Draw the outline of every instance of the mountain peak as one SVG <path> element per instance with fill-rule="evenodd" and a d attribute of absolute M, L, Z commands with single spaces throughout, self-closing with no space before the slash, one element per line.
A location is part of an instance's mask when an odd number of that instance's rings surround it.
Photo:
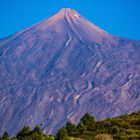
<path fill-rule="evenodd" d="M 58 11 L 67 12 L 71 12 L 71 13 L 75 12 L 75 10 L 71 8 L 63 8 Z"/>
<path fill-rule="evenodd" d="M 74 9 L 70 8 L 63 8 L 58 11 L 72 11 Z"/>
<path fill-rule="evenodd" d="M 61 9 L 60 9 L 58 13 L 63 13 L 64 15 L 69 14 L 72 16 L 78 17 L 79 15 L 80 14 L 73 9 L 69 8 L 63 8 Z"/>
<path fill-rule="evenodd" d="M 21 31 L 12 36 L 12 39 L 16 38 L 17 36 L 27 32 L 28 30 L 28 36 L 30 33 L 32 34 L 33 29 L 40 33 L 41 32 L 42 34 L 39 34 L 41 37 L 43 33 L 45 38 L 47 37 L 46 32 L 49 34 L 56 32 L 59 36 L 66 36 L 63 34 L 68 34 L 72 36 L 74 36 L 78 39 L 83 42 L 88 41 L 86 42 L 92 41 L 100 43 L 102 43 L 102 41 L 105 38 L 111 42 L 114 42 L 114 38 L 113 36 L 97 26 L 82 16 L 76 11 L 74 9 L 68 8 L 63 8 L 48 18 L 46 18 L 43 20 Z M 4 43 L 6 42 L 8 41 L 4 41 Z"/>
<path fill-rule="evenodd" d="M 59 35 L 63 32 L 67 32 L 69 35 L 71 31 L 73 34 L 74 35 L 83 42 L 84 42 L 84 40 L 93 40 L 94 38 L 94 42 L 98 42 L 98 43 L 102 41 L 104 37 L 105 38 L 108 38 L 108 40 L 113 41 L 112 35 L 108 34 L 108 33 L 97 26 L 89 21 L 78 13 L 78 12 L 70 8 L 62 8 L 56 13 L 52 16 L 46 19 L 42 22 L 39 23 L 38 29 L 44 31 L 50 29 L 48 30 L 56 31 L 58 33 L 59 31 Z"/>
<path fill-rule="evenodd" d="M 41 36 L 44 34 L 43 36 L 46 38 L 48 34 L 50 34 L 54 33 L 55 32 L 60 36 L 66 36 L 66 34 L 72 35 L 70 36 L 74 36 L 78 39 L 83 42 L 88 41 L 86 42 L 92 41 L 97 42 L 101 44 L 104 39 L 105 38 L 111 42 L 114 42 L 114 37 L 105 31 L 89 21 L 78 13 L 78 12 L 73 9 L 69 8 L 63 8 L 61 9 L 53 15 L 27 28 L 19 32 L 12 37 L 12 39 L 16 38 L 19 34 L 27 33 L 28 30 L 28 36 L 30 33 L 32 34 L 33 29 L 40 33 L 40 32 L 43 33 L 38 35 Z M 46 32 L 48 33 L 47 35 Z"/>

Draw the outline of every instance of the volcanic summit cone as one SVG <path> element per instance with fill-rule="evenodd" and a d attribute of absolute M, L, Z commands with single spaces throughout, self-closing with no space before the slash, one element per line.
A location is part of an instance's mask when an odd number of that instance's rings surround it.
<path fill-rule="evenodd" d="M 24 126 L 28 125 L 32 127 L 38 124 L 46 132 L 51 133 L 55 133 L 57 129 L 65 125 L 67 121 L 78 123 L 81 117 L 87 112 L 93 115 L 96 119 L 100 119 L 117 116 L 125 113 L 129 113 L 140 109 L 140 41 L 136 41 L 114 36 L 101 29 L 87 20 L 72 9 L 62 9 L 53 16 L 11 36 L 0 40 L 0 134 L 7 130 L 12 136 Z"/>

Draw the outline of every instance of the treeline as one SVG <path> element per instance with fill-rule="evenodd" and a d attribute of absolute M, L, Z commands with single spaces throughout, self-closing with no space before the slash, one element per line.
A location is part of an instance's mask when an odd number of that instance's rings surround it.
<path fill-rule="evenodd" d="M 25 127 L 20 131 L 19 131 L 15 137 L 12 138 L 11 139 L 6 131 L 0 139 L 1 140 L 70 140 L 75 138 L 79 138 L 87 140 L 94 140 L 105 139 L 109 140 L 114 139 L 130 139 L 135 140 L 140 139 L 140 112 L 136 112 L 129 115 L 124 115 L 119 117 L 106 119 L 102 121 L 96 121 L 94 118 L 94 117 L 87 113 L 81 119 L 78 125 L 76 125 L 70 122 L 67 122 L 66 126 L 62 128 L 60 128 L 55 136 L 44 134 L 39 126 L 37 126 L 32 130 L 31 131 L 29 127 Z"/>
<path fill-rule="evenodd" d="M 15 137 L 10 138 L 9 134 L 8 134 L 6 131 L 0 139 L 1 140 L 54 140 L 54 136 L 50 135 L 44 134 L 39 126 L 37 126 L 32 130 L 31 131 L 29 127 L 23 127 L 22 130 L 19 131 Z"/>
<path fill-rule="evenodd" d="M 97 121 L 89 114 L 88 113 L 83 116 L 78 125 L 73 124 L 70 122 L 67 123 L 66 126 L 58 130 L 56 140 L 67 140 L 67 138 L 71 137 L 75 137 L 80 138 L 86 140 L 109 140 L 113 139 L 122 140 L 120 139 L 126 140 L 130 139 L 135 140 L 140 140 L 140 111 L 138 112 L 136 112 L 129 115 L 123 115 L 119 117 L 113 118 L 109 118 L 101 121 Z"/>

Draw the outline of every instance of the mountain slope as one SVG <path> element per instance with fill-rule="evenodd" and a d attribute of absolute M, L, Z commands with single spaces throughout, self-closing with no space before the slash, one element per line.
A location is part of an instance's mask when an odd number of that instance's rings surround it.
<path fill-rule="evenodd" d="M 76 122 L 87 112 L 91 113 L 96 119 L 102 119 L 108 117 L 112 117 L 138 110 L 140 109 L 140 84 L 140 41 L 133 41 L 111 35 L 91 23 L 71 9 L 63 9 L 51 17 L 36 24 L 7 38 L 0 41 L 0 121 L 0 127 L 1 133 L 6 130 L 11 134 L 15 134 L 22 127 L 27 124 L 33 127 L 37 124 L 41 126 L 43 130 L 50 133 L 55 132 L 60 127 L 61 127 L 69 120 Z"/>

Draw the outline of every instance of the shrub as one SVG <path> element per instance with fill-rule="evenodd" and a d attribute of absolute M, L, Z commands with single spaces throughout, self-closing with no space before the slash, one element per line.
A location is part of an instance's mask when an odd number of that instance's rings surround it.
<path fill-rule="evenodd" d="M 69 136 L 76 136 L 78 132 L 76 125 L 71 123 L 72 122 L 68 122 L 66 125 L 66 129 Z"/>
<path fill-rule="evenodd" d="M 88 113 L 86 113 L 81 119 L 79 125 L 86 125 L 87 126 L 94 122 L 95 122 L 95 120 L 93 116 L 92 116 Z"/>
<path fill-rule="evenodd" d="M 34 128 L 33 133 L 36 133 L 40 135 L 42 134 L 42 130 L 41 129 L 38 125 Z"/>
<path fill-rule="evenodd" d="M 6 132 L 5 132 L 2 137 L 1 140 L 10 140 L 9 134 Z"/>
<path fill-rule="evenodd" d="M 30 128 L 26 126 L 22 128 L 21 131 L 20 130 L 17 134 L 17 138 L 20 139 L 22 139 L 20 138 L 28 135 L 29 135 L 30 131 Z"/>
<path fill-rule="evenodd" d="M 68 140 L 68 139 L 67 136 L 68 138 L 67 130 L 64 128 L 60 128 L 57 133 L 56 138 L 56 140 Z"/>
<path fill-rule="evenodd" d="M 131 124 L 134 125 L 140 125 L 140 119 L 134 121 L 132 121 Z"/>
<path fill-rule="evenodd" d="M 118 126 L 114 126 L 112 127 L 111 127 L 109 131 L 110 131 L 111 134 L 115 135 L 119 134 L 120 130 Z"/>

